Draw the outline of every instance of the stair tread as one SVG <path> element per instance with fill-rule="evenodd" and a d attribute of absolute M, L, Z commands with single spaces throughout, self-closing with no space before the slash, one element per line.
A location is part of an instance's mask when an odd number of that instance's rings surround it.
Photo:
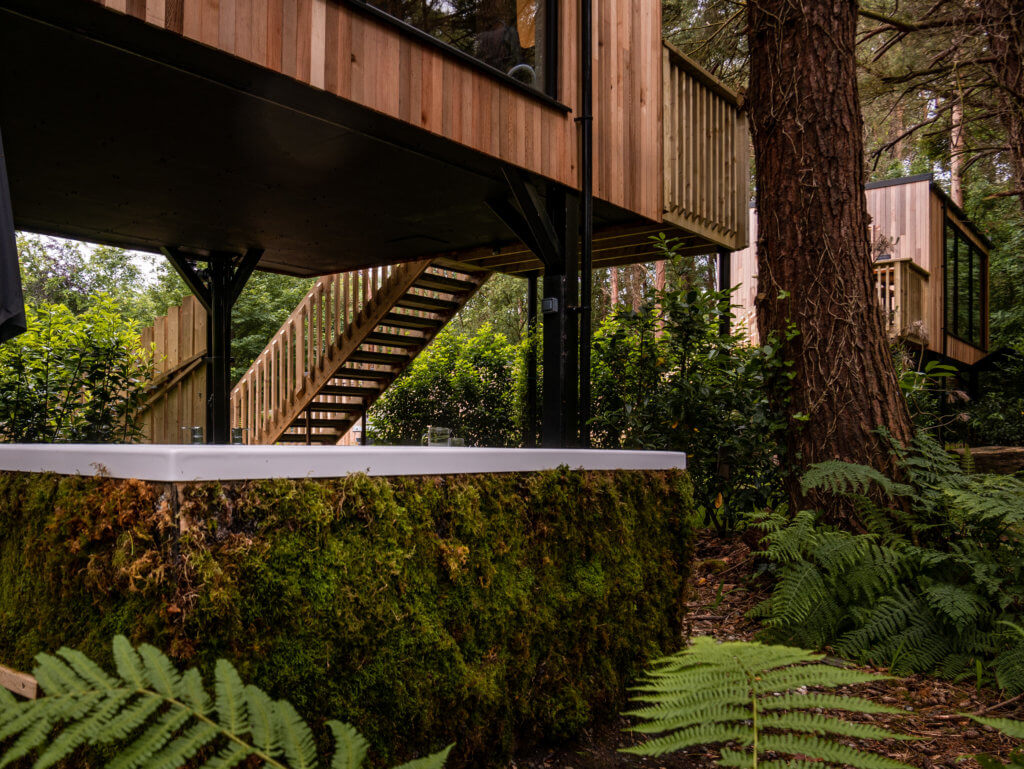
<path fill-rule="evenodd" d="M 461 303 L 457 301 L 447 300 L 419 295 L 410 293 L 406 293 L 396 301 L 396 306 L 415 309 L 454 311 L 461 307 Z"/>
<path fill-rule="evenodd" d="M 426 340 L 419 336 L 403 335 L 384 332 L 379 332 L 375 330 L 365 338 L 364 343 L 386 346 L 415 347 L 423 345 Z"/>
<path fill-rule="evenodd" d="M 403 365 L 411 360 L 410 356 L 401 354 L 391 353 L 382 353 L 358 349 L 349 356 L 348 360 L 355 362 L 381 363 L 391 365 Z"/>
<path fill-rule="evenodd" d="M 380 387 L 363 387 L 352 385 L 338 385 L 328 384 L 319 389 L 318 394 L 332 396 L 353 396 L 358 397 L 381 392 Z"/>
<path fill-rule="evenodd" d="M 373 370 L 345 367 L 337 370 L 334 374 L 334 379 L 341 380 L 353 380 L 376 381 L 391 380 L 394 376 L 393 372 L 387 371 Z"/>
<path fill-rule="evenodd" d="M 278 438 L 278 442 L 295 443 L 306 443 L 307 437 L 305 433 L 285 432 Z M 319 443 L 336 444 L 341 435 L 333 434 L 313 434 L 309 436 L 310 443 Z"/>
<path fill-rule="evenodd" d="M 339 427 L 348 423 L 349 420 L 315 417 L 308 421 L 310 427 L 322 427 L 326 428 Z M 303 429 L 307 426 L 307 421 L 305 417 L 300 417 L 292 422 L 289 429 L 293 430 L 298 429 Z"/>
<path fill-rule="evenodd" d="M 320 412 L 359 414 L 363 412 L 363 404 L 353 403 L 346 404 L 344 403 L 336 403 L 318 402 L 314 401 L 307 406 L 308 410 L 315 413 Z"/>
<path fill-rule="evenodd" d="M 460 293 L 472 290 L 476 288 L 477 284 L 469 280 L 455 278 L 424 272 L 414 281 L 413 285 L 417 287 L 450 292 L 453 293 Z"/>
<path fill-rule="evenodd" d="M 426 318 L 402 313 L 388 312 L 379 324 L 381 326 L 388 326 L 402 328 L 426 330 L 431 330 L 439 328 L 444 325 L 444 321 L 436 318 Z"/>

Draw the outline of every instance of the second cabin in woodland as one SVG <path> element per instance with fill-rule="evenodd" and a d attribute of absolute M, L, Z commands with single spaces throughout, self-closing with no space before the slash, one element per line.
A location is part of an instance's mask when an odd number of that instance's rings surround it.
<path fill-rule="evenodd" d="M 660 0 L 474 0 L 456 3 L 367 0 L 0 0 L 0 117 L 16 225 L 21 229 L 165 253 L 194 290 L 202 309 L 172 321 L 164 382 L 168 398 L 187 373 L 203 378 L 191 396 L 207 407 L 207 440 L 226 443 L 232 422 L 253 442 L 335 442 L 493 271 L 538 280 L 545 332 L 543 414 L 545 445 L 576 442 L 587 390 L 578 361 L 589 347 L 587 268 L 653 260 L 650 235 L 666 231 L 691 255 L 735 250 L 747 245 L 748 134 L 737 96 L 661 40 Z M 232 395 L 228 377 L 230 306 L 253 269 L 324 277 Z M 183 440 L 179 425 L 171 425 L 161 440 Z"/>
<path fill-rule="evenodd" d="M 988 289 L 990 242 L 966 217 L 934 181 L 931 174 L 926 174 L 866 184 L 867 209 L 871 218 L 872 257 L 877 299 L 887 322 L 890 336 L 930 356 L 956 364 L 963 368 L 972 366 L 985 357 L 989 350 Z M 753 340 L 757 339 L 755 300 L 757 293 L 757 261 L 754 245 L 731 254 L 731 282 L 739 287 L 733 298 L 737 317 Z M 756 242 L 757 220 L 754 208 L 749 208 L 751 243 Z"/>

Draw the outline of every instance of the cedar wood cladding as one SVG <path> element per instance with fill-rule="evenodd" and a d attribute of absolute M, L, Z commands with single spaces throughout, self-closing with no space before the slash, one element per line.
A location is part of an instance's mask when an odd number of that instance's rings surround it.
<path fill-rule="evenodd" d="M 578 186 L 576 129 L 572 112 L 567 113 L 500 82 L 431 45 L 356 10 L 342 0 L 93 0 L 112 10 L 125 13 L 297 79 L 571 187 Z M 594 196 L 658 222 L 662 213 L 661 57 L 659 0 L 594 0 Z M 560 1 L 559 100 L 573 110 L 577 102 L 577 1 Z"/>

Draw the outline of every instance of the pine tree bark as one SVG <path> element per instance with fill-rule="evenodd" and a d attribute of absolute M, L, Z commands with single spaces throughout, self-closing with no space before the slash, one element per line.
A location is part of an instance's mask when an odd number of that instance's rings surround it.
<path fill-rule="evenodd" d="M 964 172 L 964 153 L 965 147 L 963 117 L 963 104 L 961 98 L 956 96 L 951 108 L 950 163 L 950 197 L 954 203 L 962 208 L 964 204 L 963 180 Z"/>
<path fill-rule="evenodd" d="M 751 75 L 748 103 L 758 180 L 758 325 L 763 344 L 773 332 L 780 336 L 783 356 L 794 363 L 792 386 L 779 405 L 791 420 L 785 463 L 795 471 L 785 480 L 793 510 L 817 506 L 835 523 L 859 529 L 855 511 L 834 499 L 804 498 L 799 486 L 799 472 L 816 462 L 834 459 L 863 463 L 890 473 L 895 469 L 885 438 L 876 431 L 885 426 L 894 438 L 904 444 L 912 437 L 912 423 L 894 371 L 880 309 L 875 302 L 866 205 L 861 113 L 858 100 L 854 51 L 857 9 L 855 0 L 749 0 L 747 17 Z M 790 341 L 783 341 L 791 323 L 797 333 Z M 806 415 L 805 423 L 793 420 L 796 415 Z"/>
<path fill-rule="evenodd" d="M 993 61 L 989 67 L 991 78 L 997 87 L 997 99 L 1001 108 L 999 117 L 1005 129 L 1012 175 L 1019 203 L 1024 211 L 1024 8 L 1019 0 L 982 0 L 979 6 L 982 12 L 982 26 Z"/>

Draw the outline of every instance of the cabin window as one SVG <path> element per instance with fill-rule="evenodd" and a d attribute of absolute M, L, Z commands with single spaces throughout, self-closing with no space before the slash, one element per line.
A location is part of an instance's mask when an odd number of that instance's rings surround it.
<path fill-rule="evenodd" d="M 513 79 L 554 98 L 553 45 L 553 22 L 557 0 L 364 0 L 369 4 L 404 22 L 477 59 Z"/>
<path fill-rule="evenodd" d="M 985 265 L 986 256 L 960 229 L 947 221 L 945 232 L 945 271 L 944 275 L 945 313 L 945 324 L 947 332 L 979 348 L 984 348 L 985 334 L 984 304 L 986 272 Z"/>

